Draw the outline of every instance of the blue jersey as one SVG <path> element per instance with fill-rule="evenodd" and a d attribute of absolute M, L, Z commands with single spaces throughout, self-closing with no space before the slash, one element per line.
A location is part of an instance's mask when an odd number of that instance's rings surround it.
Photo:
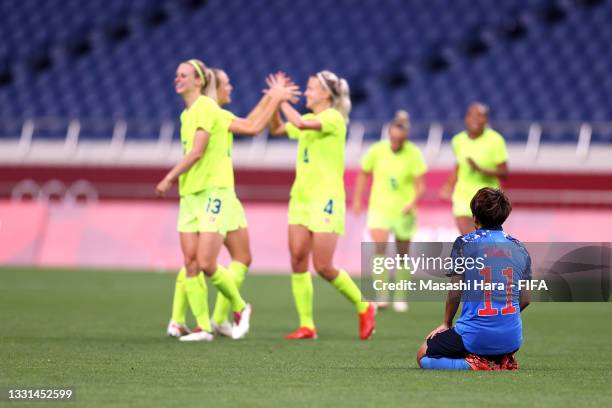
<path fill-rule="evenodd" d="M 522 345 L 522 326 L 519 303 L 520 292 L 518 280 L 531 280 L 531 259 L 526 249 L 521 243 L 504 232 L 501 228 L 488 230 L 480 229 L 457 238 L 453 246 L 451 256 L 454 260 L 455 269 L 452 274 L 463 272 L 467 289 L 462 292 L 462 309 L 460 318 L 456 322 L 455 331 L 462 337 L 466 350 L 481 355 L 497 355 L 513 352 Z M 465 263 L 466 268 L 457 268 L 462 262 L 457 262 L 457 258 L 473 259 L 472 263 Z"/>

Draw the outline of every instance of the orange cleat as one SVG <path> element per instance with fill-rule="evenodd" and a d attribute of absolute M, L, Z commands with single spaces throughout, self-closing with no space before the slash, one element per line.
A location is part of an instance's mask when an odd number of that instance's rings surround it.
<path fill-rule="evenodd" d="M 368 308 L 365 312 L 359 314 L 359 332 L 361 340 L 366 340 L 370 338 L 375 331 L 376 321 L 375 323 L 376 307 L 374 303 L 370 302 Z"/>
<path fill-rule="evenodd" d="M 285 339 L 291 340 L 312 339 L 317 339 L 317 334 L 316 329 L 312 329 L 307 327 L 301 327 L 285 337 Z"/>
<path fill-rule="evenodd" d="M 465 359 L 465 360 L 472 370 L 483 371 L 500 371 L 500 366 L 493 361 L 491 361 L 483 357 L 479 356 L 475 354 L 469 354 Z"/>
<path fill-rule="evenodd" d="M 514 354 L 515 353 L 510 353 L 504 357 L 500 364 L 500 368 L 501 370 L 505 370 L 514 371 L 519 369 L 517 360 L 515 359 Z"/>

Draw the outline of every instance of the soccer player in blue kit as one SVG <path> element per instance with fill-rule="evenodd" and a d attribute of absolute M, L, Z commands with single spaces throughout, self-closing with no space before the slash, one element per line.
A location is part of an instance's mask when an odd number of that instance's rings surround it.
<path fill-rule="evenodd" d="M 520 242 L 503 231 L 502 225 L 511 211 L 511 204 L 505 194 L 499 190 L 490 188 L 481 188 L 470 202 L 476 230 L 460 237 L 455 241 L 451 253 L 455 269 L 448 273 L 454 286 L 448 293 L 443 323 L 431 332 L 417 352 L 417 362 L 422 369 L 484 370 L 517 370 L 519 365 L 513 355 L 522 344 L 522 325 L 520 314 L 529 303 L 529 291 L 519 288 L 519 280 L 531 280 L 531 259 L 526 249 Z M 461 300 L 462 306 L 461 315 L 453 328 L 453 321 Z M 468 264 L 470 258 L 474 260 Z"/>

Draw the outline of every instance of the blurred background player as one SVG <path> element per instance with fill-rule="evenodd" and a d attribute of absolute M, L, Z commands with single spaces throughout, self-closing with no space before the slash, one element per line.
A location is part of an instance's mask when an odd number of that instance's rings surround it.
<path fill-rule="evenodd" d="M 522 344 L 522 323 L 520 314 L 530 303 L 529 291 L 519 289 L 518 280 L 531 280 L 531 259 L 526 249 L 520 242 L 503 231 L 502 225 L 512 210 L 509 200 L 501 190 L 482 187 L 473 198 L 470 204 L 477 230 L 457 238 L 452 249 L 451 258 L 484 259 L 484 268 L 465 268 L 465 271 L 450 271 L 451 283 L 465 282 L 470 284 L 470 288 L 463 291 L 449 291 L 446 304 L 443 323 L 431 332 L 416 354 L 419 367 L 433 369 L 484 370 L 517 370 L 518 364 L 513 356 Z M 505 289 L 496 291 L 476 288 L 474 282 L 503 283 Z M 461 301 L 462 305 L 461 315 L 454 328 L 452 323 Z M 490 251 L 493 246 L 497 251 Z"/>
<path fill-rule="evenodd" d="M 333 259 L 339 235 L 344 234 L 345 208 L 344 169 L 344 154 L 348 117 L 351 107 L 348 83 L 330 71 L 321 71 L 309 78 L 305 95 L 307 108 L 312 112 L 301 116 L 287 101 L 281 104 L 281 111 L 289 123 L 284 124 L 278 114 L 270 127 L 273 134 L 287 134 L 289 138 L 298 140 L 295 180 L 291 189 L 288 215 L 289 231 L 289 243 L 292 271 L 292 290 L 299 317 L 300 327 L 285 338 L 290 339 L 302 339 L 317 338 L 317 333 L 313 318 L 313 296 L 312 277 L 308 270 L 310 254 L 317 273 L 329 282 L 355 306 L 359 316 L 359 335 L 362 340 L 368 339 L 374 331 L 376 307 L 373 303 L 363 302 L 361 291 L 345 270 L 334 268 Z"/>
<path fill-rule="evenodd" d="M 239 211 L 233 185 L 233 172 L 231 160 L 229 156 L 227 131 L 229 122 L 223 115 L 216 101 L 216 86 L 213 72 L 201 61 L 192 59 L 179 65 L 176 73 L 175 91 L 184 98 L 185 108 L 181 115 L 181 140 L 185 157 L 173 167 L 156 187 L 157 194 L 163 197 L 178 178 L 180 201 L 178 227 L 185 266 L 177 277 L 173 307 L 173 315 L 168 334 L 182 334 L 186 332 L 184 318 L 186 307 L 185 296 L 198 323 L 194 332 L 181 337 L 181 341 L 209 341 L 213 339 L 209 316 L 206 283 L 200 271 L 204 271 L 218 291 L 230 300 L 234 314 L 235 326 L 232 335 L 236 338 L 242 338 L 248 333 L 251 308 L 241 296 L 232 275 L 222 266 L 217 264 L 217 258 L 232 219 Z M 283 97 L 285 88 L 279 85 L 271 89 L 267 97 L 272 99 L 272 105 L 267 106 L 267 116 L 258 119 L 258 123 L 265 123 Z"/>
<path fill-rule="evenodd" d="M 457 227 L 462 235 L 474 230 L 474 226 L 470 206 L 470 202 L 476 192 L 482 187 L 500 188 L 500 181 L 508 176 L 507 160 L 508 156 L 504 138 L 496 131 L 488 127 L 489 108 L 481 103 L 473 103 L 468 107 L 465 117 L 466 130 L 454 136 L 451 142 L 456 161 L 456 165 L 454 171 L 443 186 L 440 192 L 441 198 L 447 200 L 452 197 L 452 209 Z"/>
<path fill-rule="evenodd" d="M 422 153 L 415 144 L 407 140 L 410 130 L 410 122 L 408 112 L 398 111 L 389 127 L 389 140 L 379 141 L 371 146 L 361 161 L 361 171 L 357 178 L 352 204 L 354 214 L 360 214 L 362 198 L 369 174 L 373 174 L 373 183 L 369 199 L 367 224 L 371 238 L 376 243 L 375 256 L 385 256 L 387 244 L 390 234 L 395 235 L 397 254 L 408 254 L 410 242 L 416 231 L 417 223 L 416 202 L 426 189 L 423 176 L 427 169 Z M 408 311 L 408 305 L 405 291 L 395 291 L 393 302 L 393 309 L 400 312 Z M 377 306 L 388 307 L 389 295 L 388 291 L 378 292 Z M 396 282 L 410 278 L 410 270 L 395 270 Z M 376 278 L 388 282 L 390 271 L 385 271 Z"/>
<path fill-rule="evenodd" d="M 228 225 L 228 230 L 224 243 L 231 257 L 231 262 L 227 269 L 233 276 L 239 290 L 247 274 L 252 258 L 249 241 L 246 216 L 240 200 L 236 196 L 235 213 Z M 233 133 L 244 135 L 255 136 L 259 134 L 267 124 L 278 105 L 274 104 L 270 96 L 264 96 L 246 118 L 238 118 L 230 111 L 225 109 L 221 110 L 222 117 L 229 123 L 227 134 L 228 149 L 227 154 L 232 157 Z M 228 320 L 228 315 L 231 305 L 229 301 L 222 293 L 218 292 L 212 318 L 211 325 L 215 334 L 232 337 L 232 326 Z M 217 88 L 217 102 L 221 108 L 232 101 L 231 95 L 233 87 L 226 72 L 218 68 L 211 68 L 215 76 Z M 275 77 L 270 77 L 273 82 Z M 292 88 L 297 92 L 297 87 Z"/>

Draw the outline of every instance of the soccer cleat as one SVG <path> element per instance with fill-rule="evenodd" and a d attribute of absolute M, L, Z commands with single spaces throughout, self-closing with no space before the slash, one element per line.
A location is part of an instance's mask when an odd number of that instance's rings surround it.
<path fill-rule="evenodd" d="M 178 339 L 181 341 L 189 342 L 202 341 L 212 341 L 214 338 L 213 334 L 209 332 L 205 331 L 198 327 L 196 328 L 195 328 L 191 334 L 188 334 L 183 336 Z"/>
<path fill-rule="evenodd" d="M 369 301 L 368 309 L 362 313 L 359 314 L 359 334 L 361 340 L 368 340 L 375 331 L 376 321 L 375 323 L 376 308 L 375 304 Z"/>
<path fill-rule="evenodd" d="M 238 312 L 234 312 L 234 324 L 232 334 L 232 339 L 239 339 L 244 338 L 249 331 L 250 327 L 250 319 L 252 311 L 252 307 L 250 304 L 246 304 L 242 311 Z"/>
<path fill-rule="evenodd" d="M 499 366 L 500 370 L 505 370 L 514 371 L 519 369 L 517 360 L 515 359 L 514 354 L 515 353 L 510 353 L 503 358 Z"/>
<path fill-rule="evenodd" d="M 475 354 L 469 354 L 465 359 L 465 360 L 472 370 L 487 371 L 496 371 L 500 370 L 500 366 L 494 362 L 484 358 Z"/>
<path fill-rule="evenodd" d="M 408 312 L 409 308 L 409 306 L 408 302 L 404 301 L 397 301 L 393 302 L 393 310 L 396 312 L 401 312 L 399 313 Z"/>
<path fill-rule="evenodd" d="M 316 329 L 313 328 L 313 329 L 303 326 L 283 338 L 290 340 L 313 339 L 317 339 L 317 334 Z"/>
<path fill-rule="evenodd" d="M 387 301 L 376 301 L 377 310 L 378 309 L 379 309 L 383 310 L 388 308 L 389 306 L 389 302 Z"/>
<path fill-rule="evenodd" d="M 226 337 L 232 337 L 233 330 L 233 326 L 228 322 L 227 321 L 220 324 L 217 324 L 213 321 L 211 321 L 211 326 L 213 330 L 213 334 Z"/>
<path fill-rule="evenodd" d="M 170 321 L 167 328 L 167 335 L 171 337 L 180 337 L 191 333 L 191 332 L 188 327 L 184 324 L 177 323 L 176 321 L 172 320 L 170 320 Z"/>

